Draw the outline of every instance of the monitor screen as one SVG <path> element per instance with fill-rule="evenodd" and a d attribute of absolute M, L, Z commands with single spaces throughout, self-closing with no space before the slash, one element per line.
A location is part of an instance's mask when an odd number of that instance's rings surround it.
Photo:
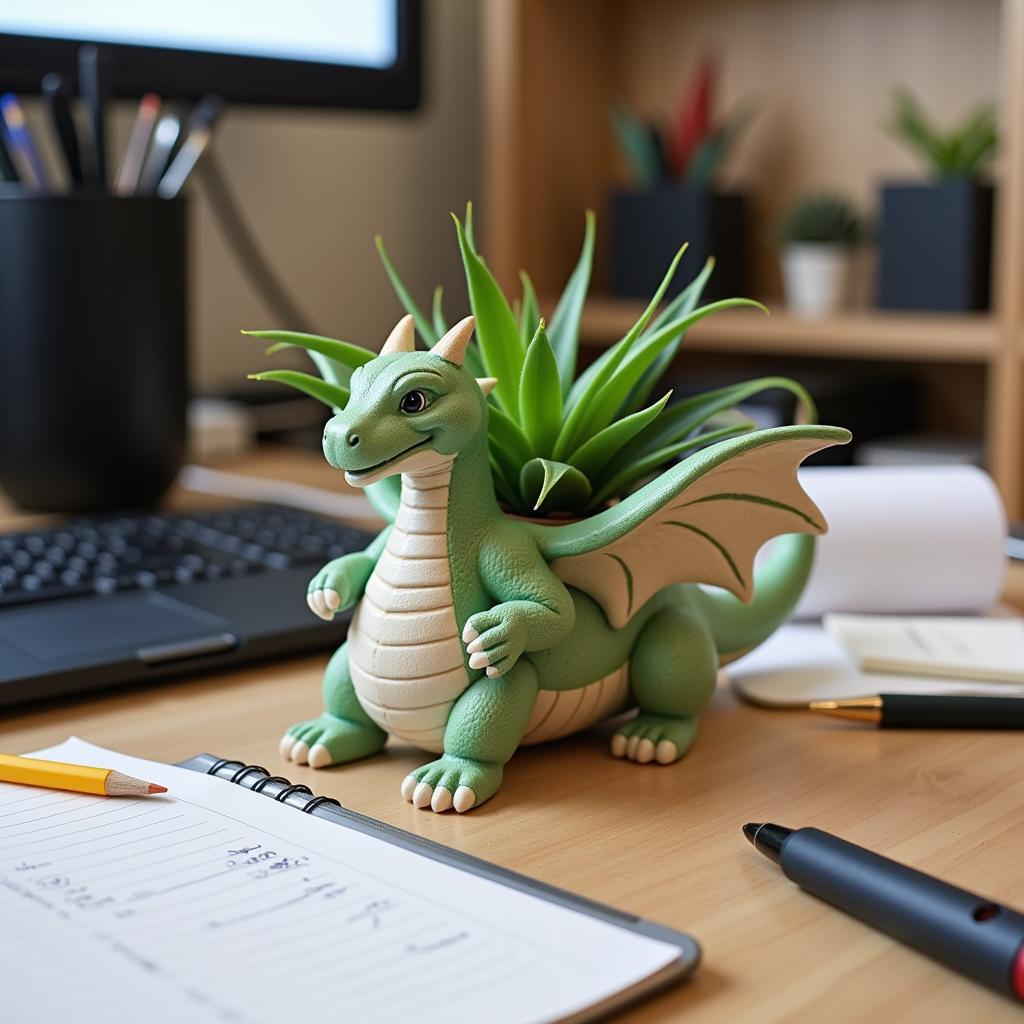
<path fill-rule="evenodd" d="M 230 101 L 410 109 L 419 99 L 419 2 L 413 0 L 181 0 L 168 4 L 141 3 L 134 0 L 4 0 L 0 7 L 0 89 L 37 89 L 40 78 L 49 70 L 74 71 L 74 49 L 81 41 L 103 44 L 108 51 L 114 94 L 129 97 L 152 91 L 169 98 L 193 98 L 205 92 L 219 92 Z"/>

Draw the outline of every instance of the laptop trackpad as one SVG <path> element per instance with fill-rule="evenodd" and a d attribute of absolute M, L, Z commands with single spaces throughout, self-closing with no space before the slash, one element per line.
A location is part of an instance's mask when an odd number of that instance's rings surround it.
<path fill-rule="evenodd" d="M 180 642 L 224 633 L 229 623 L 223 618 L 160 594 L 135 592 L 130 594 L 91 598 L 64 604 L 10 611 L 0 619 L 0 640 L 42 661 L 88 656 L 106 651 L 137 651 L 174 645 Z"/>

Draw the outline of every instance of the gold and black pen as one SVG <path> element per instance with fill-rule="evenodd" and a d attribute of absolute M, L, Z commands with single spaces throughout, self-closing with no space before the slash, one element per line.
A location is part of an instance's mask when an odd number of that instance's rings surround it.
<path fill-rule="evenodd" d="M 1024 729 L 1024 697 L 949 695 L 881 694 L 855 698 L 811 701 L 809 705 L 810 710 L 845 719 L 870 723 L 883 728 L 998 729 Z"/>

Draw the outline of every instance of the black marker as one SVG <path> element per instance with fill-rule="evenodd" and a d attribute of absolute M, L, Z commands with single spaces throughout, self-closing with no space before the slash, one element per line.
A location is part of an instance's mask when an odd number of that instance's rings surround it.
<path fill-rule="evenodd" d="M 809 892 L 984 985 L 1018 1001 L 1024 1001 L 1024 915 L 813 828 L 794 830 L 770 823 L 743 825 L 743 832 L 755 848 L 779 864 L 786 876 Z"/>
<path fill-rule="evenodd" d="M 105 145 L 105 105 L 107 97 L 107 88 L 103 56 L 97 47 L 89 43 L 78 49 L 78 65 L 79 93 L 86 105 L 89 115 L 95 179 L 100 188 L 105 189 L 107 184 L 107 175 Z"/>
<path fill-rule="evenodd" d="M 882 694 L 856 698 L 812 701 L 809 705 L 810 710 L 831 716 L 874 724 L 882 728 L 998 729 L 1024 729 L 1024 698 L 981 695 L 939 695 Z"/>
<path fill-rule="evenodd" d="M 82 184 L 83 176 L 78 140 L 70 111 L 70 94 L 62 75 L 52 71 L 42 79 L 42 91 L 54 128 L 55 132 L 66 162 L 72 187 L 77 187 Z"/>

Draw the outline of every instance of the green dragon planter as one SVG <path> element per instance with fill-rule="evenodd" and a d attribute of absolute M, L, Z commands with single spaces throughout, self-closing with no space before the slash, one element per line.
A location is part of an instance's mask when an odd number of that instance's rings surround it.
<path fill-rule="evenodd" d="M 476 378 L 462 365 L 474 326 L 472 316 L 455 325 L 429 352 L 416 352 L 411 316 L 399 322 L 378 357 L 354 370 L 347 407 L 327 423 L 323 444 L 326 458 L 359 488 L 400 473 L 402 495 L 390 524 L 365 551 L 331 561 L 311 581 L 307 602 L 323 619 L 356 604 L 347 642 L 331 658 L 324 680 L 325 712 L 290 729 L 280 743 L 283 756 L 318 768 L 378 753 L 390 733 L 440 756 L 406 777 L 401 794 L 418 807 L 464 812 L 493 797 L 516 747 L 567 735 L 635 706 L 640 712 L 616 730 L 610 752 L 639 763 L 674 763 L 693 743 L 698 715 L 711 696 L 719 665 L 762 642 L 786 619 L 805 585 L 813 557 L 813 535 L 825 531 L 824 519 L 796 481 L 798 464 L 816 450 L 849 440 L 848 430 L 824 426 L 791 426 L 752 433 L 703 449 L 609 509 L 581 522 L 548 526 L 506 516 L 495 499 L 488 456 L 486 395 L 496 381 Z M 753 584 L 753 558 L 762 543 L 780 534 L 794 534 L 780 542 Z M 704 591 L 701 582 L 731 591 Z"/>

